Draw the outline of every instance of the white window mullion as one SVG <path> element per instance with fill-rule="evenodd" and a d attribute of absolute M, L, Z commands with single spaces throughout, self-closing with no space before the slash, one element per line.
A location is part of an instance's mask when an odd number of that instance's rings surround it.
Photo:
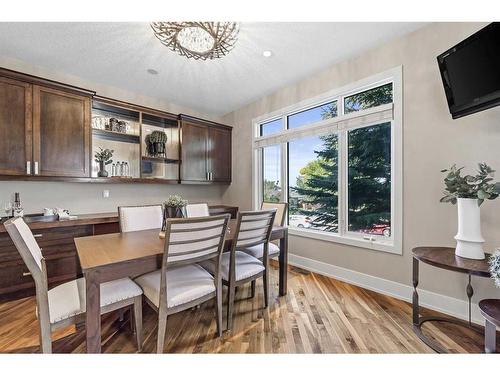
<path fill-rule="evenodd" d="M 281 146 L 281 189 L 282 187 L 281 200 L 284 202 L 288 202 L 288 150 L 287 143 L 282 143 Z"/>
<path fill-rule="evenodd" d="M 347 231 L 347 171 L 348 165 L 347 154 L 347 131 L 339 131 L 338 136 L 339 147 L 338 154 L 339 161 L 338 166 L 339 169 L 338 174 L 338 206 L 339 224 L 338 231 L 339 235 L 344 236 Z"/>

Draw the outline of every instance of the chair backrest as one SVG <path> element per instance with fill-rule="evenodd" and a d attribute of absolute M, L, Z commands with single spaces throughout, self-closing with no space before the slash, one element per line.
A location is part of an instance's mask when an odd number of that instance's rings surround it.
<path fill-rule="evenodd" d="M 276 209 L 270 209 L 272 210 L 250 211 L 246 211 L 238 212 L 237 224 L 236 226 L 235 241 L 233 241 L 233 249 L 252 246 L 262 244 L 267 244 L 270 240 L 271 235 L 276 213 Z"/>
<path fill-rule="evenodd" d="M 36 241 L 30 229 L 22 218 L 13 218 L 4 223 L 4 226 L 30 272 L 35 282 L 36 292 L 38 318 L 41 331 L 41 343 L 43 352 L 51 352 L 50 335 L 50 321 L 48 299 L 48 289 L 46 265 L 41 250 Z M 47 343 L 47 337 L 49 338 Z"/>
<path fill-rule="evenodd" d="M 188 218 L 197 217 L 205 217 L 209 216 L 209 211 L 208 204 L 206 203 L 201 203 L 197 204 L 190 204 L 186 205 L 186 210 L 187 216 Z"/>
<path fill-rule="evenodd" d="M 284 226 L 285 224 L 285 220 L 287 212 L 288 204 L 289 203 L 281 202 L 272 203 L 270 202 L 262 202 L 261 209 L 263 210 L 267 210 L 275 208 L 277 210 L 276 212 L 275 221 L 275 225 Z"/>
<path fill-rule="evenodd" d="M 144 205 L 140 206 L 122 206 L 118 207 L 120 230 L 122 232 L 127 232 L 161 228 L 163 220 L 163 211 L 161 205 Z"/>
<path fill-rule="evenodd" d="M 181 263 L 184 264 L 194 263 L 213 258 L 219 257 L 223 249 L 227 225 L 230 218 L 229 214 L 215 216 L 177 219 L 166 219 L 165 249 L 162 267 L 165 268 L 168 266 Z"/>

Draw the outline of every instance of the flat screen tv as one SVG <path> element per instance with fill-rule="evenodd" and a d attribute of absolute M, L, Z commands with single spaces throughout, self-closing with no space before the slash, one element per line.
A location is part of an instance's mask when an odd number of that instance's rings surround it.
<path fill-rule="evenodd" d="M 450 112 L 454 119 L 500 105 L 500 23 L 492 23 L 437 57 L 438 62 Z"/>

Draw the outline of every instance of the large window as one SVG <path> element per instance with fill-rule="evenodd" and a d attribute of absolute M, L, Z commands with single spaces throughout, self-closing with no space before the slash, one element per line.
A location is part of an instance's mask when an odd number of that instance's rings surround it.
<path fill-rule="evenodd" d="M 290 107 L 269 117 L 254 121 L 257 131 L 254 140 L 254 148 L 260 167 L 256 169 L 255 207 L 259 207 L 262 201 L 274 202 L 285 201 L 289 203 L 288 224 L 291 234 L 315 238 L 397 253 L 401 252 L 401 69 L 397 68 L 374 77 L 370 84 L 370 79 L 354 84 L 305 104 Z"/>

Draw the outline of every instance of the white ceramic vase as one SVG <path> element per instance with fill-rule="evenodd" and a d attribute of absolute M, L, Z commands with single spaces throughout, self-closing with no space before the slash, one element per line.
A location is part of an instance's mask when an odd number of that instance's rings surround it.
<path fill-rule="evenodd" d="M 458 210 L 458 233 L 454 238 L 456 239 L 457 243 L 455 254 L 460 257 L 472 259 L 484 259 L 485 255 L 483 249 L 483 244 L 485 241 L 481 232 L 480 209 L 477 199 L 461 198 L 457 198 Z"/>

